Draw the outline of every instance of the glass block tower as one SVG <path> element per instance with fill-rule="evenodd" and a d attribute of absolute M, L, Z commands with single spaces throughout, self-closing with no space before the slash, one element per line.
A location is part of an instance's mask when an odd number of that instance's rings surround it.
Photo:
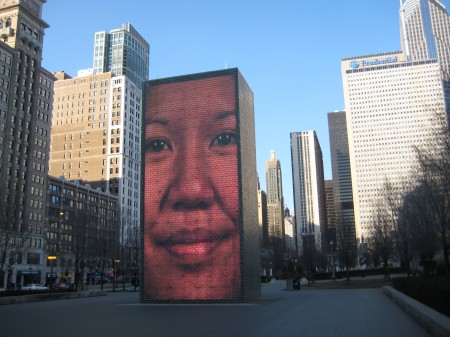
<path fill-rule="evenodd" d="M 344 110 L 328 113 L 328 120 L 330 147 L 333 181 L 334 204 L 336 220 L 336 226 L 339 233 L 338 238 L 347 240 L 356 244 L 354 211 L 353 200 L 352 182 L 350 164 L 349 147 L 348 140 L 346 114 Z"/>
<path fill-rule="evenodd" d="M 407 0 L 401 2 L 400 15 L 400 23 L 402 46 L 402 50 L 406 55 L 408 61 L 418 61 L 437 58 L 446 77 L 449 78 L 450 62 L 450 20 L 446 9 L 442 1 L 434 0 Z"/>
<path fill-rule="evenodd" d="M 96 74 L 107 72 L 112 72 L 114 76 L 125 76 L 139 87 L 140 85 L 149 78 L 149 56 L 150 48 L 149 44 L 130 23 L 124 23 L 121 28 L 112 30 L 108 33 L 104 31 L 95 33 L 93 67 L 93 73 Z"/>

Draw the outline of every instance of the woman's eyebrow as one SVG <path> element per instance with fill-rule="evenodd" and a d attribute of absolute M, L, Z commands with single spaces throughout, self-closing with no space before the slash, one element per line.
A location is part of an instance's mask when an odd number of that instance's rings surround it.
<path fill-rule="evenodd" d="M 227 111 L 223 112 L 219 112 L 219 113 L 215 115 L 213 120 L 216 121 L 222 120 L 228 118 L 229 116 L 236 117 L 236 112 L 232 111 Z"/>
<path fill-rule="evenodd" d="M 153 124 L 157 124 L 165 126 L 166 126 L 170 123 L 167 120 L 163 119 L 152 119 L 150 118 L 147 123 L 148 125 Z"/>

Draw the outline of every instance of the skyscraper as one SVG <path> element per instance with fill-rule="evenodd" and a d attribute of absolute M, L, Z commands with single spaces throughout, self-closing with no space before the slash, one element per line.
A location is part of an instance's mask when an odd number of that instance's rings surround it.
<path fill-rule="evenodd" d="M 293 177 L 294 197 L 294 205 L 297 233 L 299 239 L 299 252 L 301 252 L 306 239 L 318 248 L 322 248 L 322 236 L 326 223 L 325 193 L 322 151 L 315 131 L 304 131 L 290 133 L 291 143 L 292 173 Z"/>
<path fill-rule="evenodd" d="M 269 241 L 273 246 L 275 257 L 275 268 L 279 268 L 283 262 L 284 244 L 284 238 L 285 234 L 284 229 L 284 202 L 282 186 L 282 177 L 280 161 L 275 158 L 275 153 L 272 149 L 270 159 L 266 163 L 266 177 L 267 199 L 267 211 L 268 233 Z"/>
<path fill-rule="evenodd" d="M 45 240 L 44 236 L 47 217 L 45 198 L 46 196 L 48 161 L 50 145 L 50 129 L 54 76 L 41 67 L 42 53 L 44 42 L 44 31 L 49 25 L 41 19 L 44 0 L 29 1 L 5 0 L 0 3 L 0 31 L 1 35 L 0 50 L 0 199 L 0 248 L 6 259 L 6 265 L 2 264 L 2 267 L 10 268 L 14 264 L 14 273 L 9 281 L 18 283 L 23 282 L 40 281 L 43 277 L 41 267 L 45 261 L 44 250 Z"/>
<path fill-rule="evenodd" d="M 391 183 L 395 191 L 400 192 L 405 183 L 409 181 L 416 161 L 414 146 L 421 148 L 428 146 L 434 138 L 434 134 L 443 126 L 436 122 L 436 118 L 445 119 L 446 110 L 443 85 L 440 66 L 436 59 L 408 62 L 402 52 L 388 53 L 343 59 L 341 63 L 349 144 L 356 232 L 357 239 L 367 238 L 374 224 L 375 216 L 386 195 L 385 182 Z"/>
<path fill-rule="evenodd" d="M 150 47 L 148 43 L 130 23 L 124 23 L 121 28 L 112 30 L 108 33 L 104 31 L 95 33 L 93 67 L 93 74 L 112 72 L 114 77 L 124 75 L 136 85 L 140 87 L 143 82 L 149 79 L 149 57 Z"/>
<path fill-rule="evenodd" d="M 326 227 L 325 225 L 326 230 L 324 234 L 327 245 L 331 240 L 336 243 L 336 217 L 334 197 L 334 184 L 333 180 L 325 180 L 325 193 L 326 215 Z"/>
<path fill-rule="evenodd" d="M 346 115 L 345 111 L 328 112 L 328 121 L 329 133 L 330 151 L 332 168 L 335 218 L 335 225 L 338 233 L 337 240 L 343 239 L 356 243 L 353 197 L 349 150 Z M 335 243 L 339 246 L 339 241 Z"/>
<path fill-rule="evenodd" d="M 56 74 L 58 80 L 55 84 L 51 157 L 49 174 L 58 177 L 62 176 L 69 181 L 78 180 L 118 196 L 122 229 L 120 236 L 122 245 L 133 238 L 140 223 L 140 197 L 142 105 L 142 81 L 148 80 L 148 44 L 128 22 L 121 29 L 113 30 L 109 33 L 96 33 L 94 49 L 94 69 L 82 76 L 72 78 L 62 72 Z"/>
<path fill-rule="evenodd" d="M 140 216 L 139 203 L 140 194 L 141 148 L 140 144 L 142 97 L 142 90 L 124 76 L 114 77 L 111 72 L 99 74 L 58 80 L 55 84 L 54 111 L 51 140 L 52 144 L 49 174 L 56 177 L 62 176 L 69 181 L 79 180 L 103 191 L 119 196 L 119 204 L 122 218 L 129 228 L 138 228 Z M 61 73 L 56 74 L 60 79 Z"/>
<path fill-rule="evenodd" d="M 295 227 L 295 216 L 287 206 L 284 211 L 284 215 L 285 247 L 285 251 L 286 255 L 294 261 L 298 256 L 297 233 Z"/>
<path fill-rule="evenodd" d="M 400 22 L 402 49 L 406 55 L 408 61 L 418 61 L 437 58 L 448 79 L 450 67 L 450 22 L 448 14 L 442 1 L 434 0 L 401 0 L 400 17 Z"/>
<path fill-rule="evenodd" d="M 262 249 L 267 242 L 268 240 L 268 234 L 267 211 L 267 196 L 265 191 L 261 189 L 259 180 L 259 176 L 258 179 L 258 187 L 257 191 L 258 199 L 258 218 L 259 230 L 260 242 L 260 246 Z"/>

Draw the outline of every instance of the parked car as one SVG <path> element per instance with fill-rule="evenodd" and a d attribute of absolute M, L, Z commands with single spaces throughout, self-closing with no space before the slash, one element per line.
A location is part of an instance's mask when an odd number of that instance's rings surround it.
<path fill-rule="evenodd" d="M 69 288 L 69 284 L 67 283 L 54 283 L 52 286 L 53 289 L 65 289 Z"/>
<path fill-rule="evenodd" d="M 48 290 L 49 288 L 40 284 L 26 284 L 20 289 L 23 290 L 34 290 L 32 291 L 39 290 Z"/>

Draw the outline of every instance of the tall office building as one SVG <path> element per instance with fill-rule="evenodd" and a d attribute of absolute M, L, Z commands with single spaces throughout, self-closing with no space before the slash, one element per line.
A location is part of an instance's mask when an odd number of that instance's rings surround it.
<path fill-rule="evenodd" d="M 337 232 L 337 240 L 345 239 L 348 242 L 356 243 L 355 225 L 353 201 L 352 183 L 348 139 L 346 115 L 345 111 L 328 112 L 328 123 L 329 133 L 330 151 L 332 168 L 334 204 L 335 222 L 335 228 Z M 338 247 L 340 243 L 335 241 Z"/>
<path fill-rule="evenodd" d="M 130 231 L 139 226 L 140 216 L 140 189 L 141 153 L 140 138 L 141 132 L 142 90 L 125 76 L 114 76 L 111 72 L 101 74 L 72 78 L 60 73 L 56 73 L 57 78 L 67 78 L 58 80 L 55 84 L 50 166 L 49 174 L 56 177 L 62 176 L 69 181 L 77 180 L 118 196 L 122 220 L 122 224 Z M 120 233 L 127 237 L 128 233 Z"/>
<path fill-rule="evenodd" d="M 284 211 L 284 215 L 285 247 L 285 251 L 286 255 L 291 259 L 295 260 L 298 256 L 297 241 L 297 233 L 295 227 L 295 216 L 287 206 Z"/>
<path fill-rule="evenodd" d="M 1 265 L 3 271 L 9 268 L 14 269 L 12 277 L 8 282 L 24 282 L 22 275 L 26 275 L 36 280 L 41 281 L 41 268 L 46 259 L 44 255 L 46 216 L 46 195 L 48 162 L 50 142 L 50 129 L 54 76 L 41 67 L 42 53 L 44 42 L 44 30 L 50 26 L 42 20 L 42 10 L 45 0 L 5 0 L 0 2 L 0 187 L 0 250 L 7 263 Z M 3 287 L 3 277 L 0 286 Z"/>
<path fill-rule="evenodd" d="M 258 179 L 258 187 L 257 191 L 258 199 L 258 220 L 259 228 L 260 246 L 262 249 L 268 240 L 268 233 L 267 210 L 267 196 L 265 191 L 261 189 L 259 180 L 259 176 Z"/>
<path fill-rule="evenodd" d="M 321 148 L 315 131 L 304 131 L 290 133 L 291 143 L 292 173 L 293 177 L 294 197 L 294 206 L 297 235 L 299 239 L 299 251 L 301 254 L 305 241 L 311 242 L 317 247 L 321 249 L 322 245 L 322 234 L 325 228 L 326 222 L 326 215 L 324 182 L 323 159 Z"/>
<path fill-rule="evenodd" d="M 445 117 L 446 111 L 444 90 L 440 66 L 436 59 L 408 62 L 402 52 L 387 53 L 343 59 L 341 63 L 345 102 L 351 170 L 356 232 L 357 239 L 368 237 L 378 208 L 385 197 L 384 186 L 387 181 L 399 192 L 409 178 L 416 161 L 416 154 L 413 147 L 426 147 L 433 139 L 434 135 L 441 126 L 435 119 Z"/>
<path fill-rule="evenodd" d="M 284 238 L 285 234 L 284 229 L 284 202 L 282 186 L 282 177 L 280 161 L 275 158 L 275 153 L 272 149 L 270 159 L 266 163 L 266 178 L 267 200 L 267 211 L 268 233 L 269 243 L 274 250 L 275 258 L 275 268 L 280 268 L 283 262 L 284 244 Z"/>
<path fill-rule="evenodd" d="M 260 249 L 260 253 L 261 275 L 265 276 L 269 275 L 270 277 L 272 274 L 272 266 L 273 260 L 271 252 L 269 248 L 268 228 L 267 209 L 267 195 L 265 191 L 261 189 L 259 180 L 259 176 L 258 179 L 257 195 L 258 201 L 258 217 L 259 233 Z"/>
<path fill-rule="evenodd" d="M 442 1 L 434 0 L 401 0 L 400 17 L 400 22 L 402 49 L 406 55 L 408 61 L 418 61 L 437 58 L 448 80 L 450 72 L 450 22 L 448 14 Z"/>
<path fill-rule="evenodd" d="M 268 225 L 269 235 L 270 238 L 275 238 L 282 239 L 284 235 L 283 225 L 284 207 L 284 201 L 282 187 L 282 177 L 280 161 L 275 158 L 275 153 L 272 149 L 270 160 L 266 161 L 266 177 L 267 199 Z"/>
<path fill-rule="evenodd" d="M 62 176 L 69 181 L 78 180 L 118 196 L 120 208 L 121 226 L 120 239 L 122 244 L 126 244 L 127 240 L 132 240 L 140 223 L 140 198 L 142 103 L 142 82 L 148 79 L 149 45 L 131 25 L 127 23 L 120 29 L 95 34 L 93 70 L 82 72 L 86 75 L 73 78 L 62 72 L 56 74 L 58 80 L 55 84 L 53 120 L 52 127 L 52 144 L 50 164 L 50 175 L 58 177 Z"/>
<path fill-rule="evenodd" d="M 148 43 L 130 23 L 124 23 L 121 28 L 112 30 L 108 33 L 104 31 L 95 33 L 93 67 L 93 74 L 97 74 L 110 72 L 115 76 L 124 76 L 129 80 L 139 87 L 149 78 L 149 57 L 150 47 Z"/>
<path fill-rule="evenodd" d="M 325 180 L 325 194 L 326 216 L 326 227 L 325 225 L 326 230 L 324 234 L 324 240 L 327 245 L 331 241 L 336 242 L 336 217 L 334 197 L 334 184 L 333 180 Z"/>

